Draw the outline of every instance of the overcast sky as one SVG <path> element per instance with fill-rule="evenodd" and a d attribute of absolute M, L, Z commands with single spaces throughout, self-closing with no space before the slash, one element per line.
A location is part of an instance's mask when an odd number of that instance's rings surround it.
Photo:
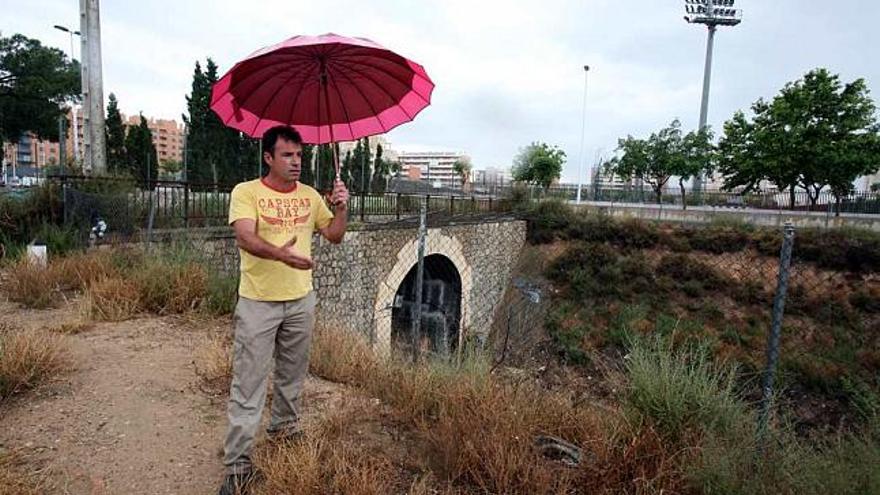
<path fill-rule="evenodd" d="M 395 149 L 455 149 L 471 154 L 476 168 L 508 166 L 519 148 L 536 139 L 561 146 L 569 155 L 562 179 L 575 182 L 582 159 L 588 168 L 599 153 L 612 154 L 618 138 L 630 134 L 642 136 L 680 117 L 686 130 L 697 126 L 706 36 L 705 28 L 684 23 L 684 0 L 593 0 L 493 1 L 471 0 L 417 1 L 392 0 L 303 2 L 287 0 L 230 1 L 220 0 L 103 0 L 101 9 L 105 94 L 116 93 L 123 113 L 181 119 L 196 60 L 214 59 L 223 73 L 251 51 L 298 34 L 336 33 L 370 38 L 425 66 L 436 85 L 432 104 L 413 121 L 392 131 L 388 137 Z M 745 109 L 759 97 L 772 97 L 785 83 L 818 66 L 827 67 L 848 81 L 863 76 L 876 96 L 880 79 L 878 59 L 880 4 L 867 0 L 736 0 L 745 13 L 741 26 L 718 29 L 709 119 L 715 130 L 738 109 Z M 0 31 L 5 36 L 19 32 L 70 52 L 68 35 L 52 28 L 53 23 L 78 26 L 78 0 L 0 0 Z M 590 65 L 584 153 L 580 153 L 585 63 Z"/>

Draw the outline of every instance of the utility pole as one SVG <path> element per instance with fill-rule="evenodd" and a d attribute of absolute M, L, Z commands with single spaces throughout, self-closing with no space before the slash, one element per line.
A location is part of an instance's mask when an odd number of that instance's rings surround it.
<path fill-rule="evenodd" d="M 703 129 L 707 126 L 708 108 L 715 33 L 718 26 L 735 26 L 742 22 L 742 11 L 734 8 L 735 0 L 684 0 L 687 14 L 683 18 L 689 23 L 707 25 L 708 33 L 700 114 L 699 129 Z M 698 195 L 702 188 L 702 177 L 700 173 L 693 179 L 693 190 Z"/>
<path fill-rule="evenodd" d="M 106 147 L 102 73 L 99 0 L 80 0 L 81 53 L 82 58 L 83 106 L 84 116 L 83 120 L 84 168 L 87 172 L 94 174 L 102 174 L 106 172 Z"/>
<path fill-rule="evenodd" d="M 590 69 L 589 65 L 584 65 L 584 92 L 583 101 L 582 124 L 582 130 L 580 150 L 578 169 L 578 184 L 576 200 L 576 204 L 581 204 L 582 190 L 584 161 L 585 122 L 587 102 L 588 74 Z"/>

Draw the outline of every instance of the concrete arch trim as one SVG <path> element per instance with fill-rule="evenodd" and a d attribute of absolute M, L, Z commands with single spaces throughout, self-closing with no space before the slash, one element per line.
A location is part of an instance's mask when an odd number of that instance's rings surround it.
<path fill-rule="evenodd" d="M 397 261 L 379 284 L 374 306 L 374 329 L 376 338 L 374 344 L 378 350 L 387 351 L 391 349 L 391 324 L 393 299 L 405 277 L 418 262 L 418 238 L 415 238 L 402 247 L 397 254 Z M 463 244 L 454 236 L 446 235 L 439 229 L 428 229 L 425 246 L 425 256 L 442 255 L 449 259 L 457 269 L 461 280 L 462 295 L 461 308 L 461 317 L 459 339 L 461 339 L 465 330 L 471 325 L 471 291 L 473 284 L 471 267 L 464 254 Z"/>

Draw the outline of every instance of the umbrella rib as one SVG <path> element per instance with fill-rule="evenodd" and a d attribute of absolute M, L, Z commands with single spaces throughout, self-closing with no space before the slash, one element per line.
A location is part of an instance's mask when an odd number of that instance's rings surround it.
<path fill-rule="evenodd" d="M 374 64 L 366 62 L 374 59 L 378 57 L 359 57 L 356 55 L 339 55 L 337 58 L 345 57 L 347 63 L 354 63 L 378 70 L 386 74 L 393 79 L 401 84 L 408 87 L 413 87 L 410 83 L 401 80 L 393 75 L 385 69 Z M 393 60 L 386 58 L 382 58 L 389 63 L 402 68 L 407 71 L 412 73 L 414 77 L 418 77 L 428 82 L 434 87 L 434 82 L 415 71 L 410 67 L 405 66 Z M 413 92 L 426 103 L 430 103 L 420 94 L 414 91 Z M 409 61 L 402 57 L 400 58 L 404 61 Z M 357 57 L 352 59 L 348 57 Z"/>
<path fill-rule="evenodd" d="M 351 63 L 367 67 L 373 69 L 379 70 L 388 75 L 390 78 L 404 86 L 410 88 L 413 86 L 410 83 L 402 81 L 397 77 L 375 65 L 370 64 L 366 63 L 362 60 L 353 60 L 348 63 Z M 427 104 L 430 104 L 430 102 L 424 98 L 421 94 L 411 89 L 409 90 Z M 370 78 L 371 82 L 378 85 L 376 86 L 381 86 Z M 414 76 L 422 77 L 413 71 L 413 73 Z M 360 75 L 363 73 L 358 71 Z"/>
<path fill-rule="evenodd" d="M 305 77 L 307 78 L 303 78 L 302 83 L 298 89 L 295 97 L 288 113 L 288 116 L 285 123 L 289 126 L 292 126 L 291 121 L 297 104 L 300 97 L 304 91 L 304 89 L 310 78 Z M 313 66 L 314 65 L 315 61 L 312 61 Z"/>
<path fill-rule="evenodd" d="M 349 131 L 353 138 L 354 132 L 351 126 L 351 119 L 349 115 L 343 99 L 339 91 L 338 85 L 336 84 L 335 77 L 331 77 L 331 71 L 327 71 L 327 77 L 331 84 L 333 85 L 341 106 L 342 110 L 345 115 L 346 122 L 349 128 Z M 330 120 L 329 125 L 331 126 L 333 125 L 332 120 L 329 113 L 329 104 L 328 107 L 328 120 Z"/>
<path fill-rule="evenodd" d="M 265 69 L 270 69 L 275 68 L 278 64 L 274 64 L 270 65 L 264 66 L 258 68 L 252 72 L 249 73 L 236 82 L 236 88 L 243 84 L 249 79 L 254 76 L 263 73 Z M 300 58 L 309 61 L 313 58 L 294 53 L 290 53 L 288 54 L 276 54 L 280 57 L 287 58 Z M 273 71 L 270 75 L 272 78 L 284 69 L 277 71 Z M 285 60 L 285 64 L 289 62 L 289 60 Z M 235 67 L 229 71 L 234 71 Z"/>
<path fill-rule="evenodd" d="M 339 74 L 347 79 L 361 96 L 369 107 L 372 113 L 373 117 L 377 120 L 384 133 L 388 131 L 385 126 L 383 122 L 378 118 L 379 112 L 376 111 L 376 109 L 370 100 L 366 96 L 358 85 L 355 84 L 350 77 L 341 70 L 338 70 Z M 351 122 L 349 119 L 349 127 L 353 136 L 354 134 L 353 130 L 351 127 Z"/>
<path fill-rule="evenodd" d="M 295 77 L 300 73 L 295 73 L 290 76 L 281 84 L 279 86 L 267 100 L 267 102 L 259 113 L 258 115 L 258 119 L 250 134 L 253 135 L 263 119 L 264 121 L 263 115 L 265 115 L 266 110 L 280 91 Z"/>
<path fill-rule="evenodd" d="M 389 97 L 390 100 L 395 102 L 394 106 L 398 106 L 409 119 L 409 120 L 413 120 L 413 117 L 404 109 L 399 104 L 394 96 L 388 92 L 385 88 L 366 73 L 354 68 L 349 66 L 347 69 L 353 71 L 362 76 L 367 80 L 373 84 Z M 398 82 L 401 82 L 395 78 L 392 78 Z M 369 67 L 375 67 L 367 65 Z"/>

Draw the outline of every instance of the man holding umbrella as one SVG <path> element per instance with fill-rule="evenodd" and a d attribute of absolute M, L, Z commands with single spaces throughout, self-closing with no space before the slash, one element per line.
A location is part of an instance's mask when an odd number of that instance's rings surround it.
<path fill-rule="evenodd" d="M 239 184 L 232 193 L 229 222 L 234 226 L 241 253 L 241 276 L 240 297 L 235 316 L 234 373 L 228 412 L 230 425 L 226 441 L 224 461 L 228 475 L 220 494 L 235 494 L 235 487 L 250 479 L 251 466 L 249 457 L 266 394 L 266 382 L 274 350 L 276 357 L 275 385 L 269 434 L 286 436 L 297 431 L 295 402 L 308 367 L 308 351 L 314 319 L 315 298 L 311 284 L 310 237 L 315 230 L 334 243 L 341 242 L 346 228 L 348 191 L 340 180 L 339 160 L 332 143 L 381 134 L 411 120 L 429 105 L 434 86 L 424 67 L 368 39 L 346 37 L 329 33 L 317 36 L 296 36 L 257 51 L 240 61 L 212 86 L 211 109 L 224 124 L 263 141 L 264 159 L 270 170 L 265 179 Z M 335 217 L 314 189 L 299 182 L 302 143 L 331 144 L 332 162 L 337 177 L 332 195 Z"/>
<path fill-rule="evenodd" d="M 299 182 L 302 156 L 302 137 L 293 127 L 275 126 L 262 135 L 263 160 L 269 171 L 264 178 L 238 184 L 232 191 L 228 221 L 234 228 L 241 259 L 239 297 L 234 317 L 233 377 L 227 411 L 229 423 L 224 448 L 224 464 L 228 473 L 219 494 L 234 494 L 246 486 L 252 476 L 251 453 L 266 397 L 268 377 L 274 359 L 273 392 L 271 418 L 267 433 L 273 439 L 291 438 L 299 433 L 297 402 L 308 370 L 309 350 L 315 319 L 316 298 L 312 285 L 311 238 L 315 231 L 332 243 L 341 243 L 346 227 L 348 191 L 342 181 L 335 181 L 331 199 L 335 212 L 331 211 L 315 189 Z"/>

